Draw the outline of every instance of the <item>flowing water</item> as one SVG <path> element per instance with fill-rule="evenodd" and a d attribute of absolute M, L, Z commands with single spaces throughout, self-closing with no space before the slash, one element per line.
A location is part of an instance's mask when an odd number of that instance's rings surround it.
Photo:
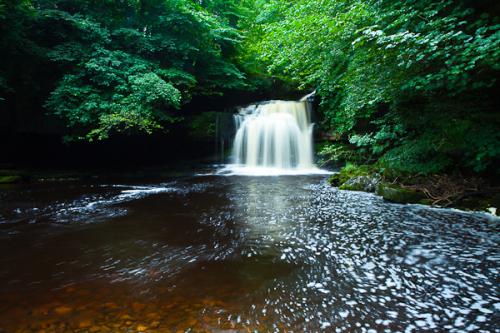
<path fill-rule="evenodd" d="M 132 182 L 58 183 L 5 186 L 0 189 L 0 332 L 292 332 L 498 332 L 500 315 L 499 272 L 500 248 L 499 221 L 487 215 L 409 205 L 391 204 L 372 194 L 344 191 L 327 186 L 324 176 L 257 177 L 195 175 L 187 177 Z"/>
<path fill-rule="evenodd" d="M 223 172 L 232 174 L 247 175 L 321 174 L 325 172 L 316 168 L 313 162 L 313 126 L 308 105 L 307 98 L 300 101 L 270 101 L 241 108 L 235 116 L 235 128 L 237 129 L 234 141 L 232 159 L 233 164 L 227 167 Z"/>

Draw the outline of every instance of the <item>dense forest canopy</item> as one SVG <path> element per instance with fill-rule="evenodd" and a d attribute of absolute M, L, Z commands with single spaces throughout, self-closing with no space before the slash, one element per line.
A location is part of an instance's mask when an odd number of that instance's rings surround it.
<path fill-rule="evenodd" d="M 321 99 L 321 110 L 324 116 L 324 126 L 344 139 L 333 145 L 327 145 L 322 152 L 334 159 L 380 160 L 384 164 L 404 170 L 428 173 L 442 171 L 457 164 L 479 171 L 487 169 L 499 157 L 500 127 L 499 110 L 494 98 L 498 87 L 497 78 L 500 65 L 500 27 L 498 17 L 470 7 L 471 2 L 426 0 L 413 2 L 385 0 L 369 1 L 344 1 L 300 0 L 296 1 L 269 1 L 261 6 L 262 10 L 253 25 L 254 32 L 246 42 L 250 50 L 265 63 L 269 71 L 301 86 L 317 88 Z M 352 157 L 352 145 L 358 148 Z"/>
<path fill-rule="evenodd" d="M 124 0 L 120 1 L 74 0 L 0 0 L 0 7 L 0 103 L 2 112 L 18 112 L 25 109 L 38 108 L 61 119 L 67 128 L 66 140 L 104 140 L 117 133 L 148 133 L 167 130 L 182 118 L 182 108 L 194 97 L 225 96 L 267 88 L 269 80 L 279 80 L 300 91 L 317 90 L 321 131 L 336 140 L 323 145 L 321 152 L 325 160 L 341 160 L 360 163 L 377 162 L 381 166 L 409 172 L 430 173 L 447 171 L 456 167 L 473 172 L 492 172 L 500 159 L 500 114 L 495 95 L 498 90 L 498 73 L 500 65 L 500 26 L 497 3 L 489 2 L 439 0 L 405 1 L 383 0 L 295 0 Z"/>
<path fill-rule="evenodd" d="M 238 20 L 238 3 L 229 1 L 207 1 L 159 0 L 151 1 L 9 1 L 2 3 L 2 86 L 4 99 L 17 100 L 18 94 L 23 94 L 22 98 L 40 97 L 47 110 L 61 117 L 71 129 L 69 138 L 106 139 L 112 132 L 133 130 L 150 133 L 178 119 L 178 109 L 194 95 L 215 95 L 231 89 L 246 88 L 245 76 L 232 60 L 242 37 L 236 27 Z"/>

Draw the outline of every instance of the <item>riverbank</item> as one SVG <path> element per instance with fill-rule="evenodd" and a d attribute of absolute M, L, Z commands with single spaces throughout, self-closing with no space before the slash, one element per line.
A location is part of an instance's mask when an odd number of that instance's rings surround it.
<path fill-rule="evenodd" d="M 25 184 L 51 182 L 81 182 L 104 181 L 118 179 L 126 179 L 130 180 L 139 179 L 159 179 L 167 177 L 174 177 L 192 175 L 195 171 L 199 171 L 202 166 L 208 164 L 207 159 L 192 159 L 194 160 L 178 161 L 174 163 L 157 165 L 128 165 L 111 167 L 93 168 L 55 168 L 9 165 L 0 165 L 0 185 Z"/>
<path fill-rule="evenodd" d="M 455 208 L 464 210 L 485 211 L 497 216 L 497 209 L 500 205 L 500 187 L 483 178 L 467 176 L 442 174 L 428 175 L 405 174 L 388 169 L 380 168 L 375 165 L 357 165 L 348 163 L 336 173 L 327 180 L 331 185 L 342 190 L 373 192 L 391 202 L 406 204 L 413 203 L 442 207 Z"/>
<path fill-rule="evenodd" d="M 496 186 L 484 179 L 477 177 L 465 177 L 442 174 L 426 176 L 397 173 L 393 170 L 381 169 L 373 165 L 357 165 L 349 163 L 328 178 L 328 184 L 341 190 L 375 193 L 390 202 L 405 204 L 420 204 L 448 208 L 455 208 L 468 211 L 483 211 L 498 216 L 500 204 L 500 187 Z M 5 186 L 22 183 L 26 184 L 50 182 L 91 182 L 112 181 L 116 179 L 140 180 L 147 179 L 158 179 L 191 175 L 203 165 L 208 166 L 208 161 L 199 159 L 174 163 L 166 165 L 142 166 L 127 166 L 114 168 L 90 169 L 66 169 L 36 168 L 24 166 L 0 165 L 0 186 Z"/>

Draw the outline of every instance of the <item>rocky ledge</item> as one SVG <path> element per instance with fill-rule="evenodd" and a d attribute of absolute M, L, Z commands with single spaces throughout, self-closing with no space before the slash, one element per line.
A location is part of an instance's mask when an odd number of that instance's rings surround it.
<path fill-rule="evenodd" d="M 349 163 L 338 172 L 333 174 L 328 180 L 331 185 L 343 190 L 373 192 L 382 197 L 387 201 L 404 204 L 410 203 L 432 205 L 443 207 L 453 207 L 467 210 L 484 211 L 497 215 L 496 207 L 500 207 L 500 189 L 479 178 L 469 178 L 445 175 L 436 175 L 422 176 L 397 174 L 392 170 L 384 170 L 372 165 L 363 165 L 357 166 Z"/>

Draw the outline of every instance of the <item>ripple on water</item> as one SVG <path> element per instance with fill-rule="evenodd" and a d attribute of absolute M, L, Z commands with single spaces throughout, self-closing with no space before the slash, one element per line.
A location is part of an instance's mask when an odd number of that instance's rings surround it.
<path fill-rule="evenodd" d="M 86 231 L 75 230 L 64 236 L 79 244 L 65 257 L 49 246 L 49 240 L 40 240 L 38 248 L 57 258 L 50 260 L 43 256 L 50 278 L 40 272 L 39 283 L 43 286 L 51 281 L 57 285 L 80 284 L 100 280 L 96 295 L 85 296 L 86 304 L 94 304 L 100 296 L 121 304 L 121 311 L 132 311 L 135 297 L 145 297 L 151 306 L 139 310 L 135 316 L 147 316 L 152 307 L 158 315 L 154 319 L 156 329 L 192 329 L 198 331 L 236 330 L 326 332 L 406 332 L 419 331 L 442 332 L 492 332 L 498 329 L 500 302 L 498 290 L 500 228 L 497 220 L 483 215 L 412 205 L 390 204 L 371 194 L 338 190 L 327 185 L 322 177 L 234 177 L 201 177 L 152 186 L 110 185 L 83 189 L 74 200 L 59 200 L 30 215 L 24 210 L 6 214 L 1 211 L 4 220 L 47 218 L 70 227 L 76 222 L 103 222 Z M 11 261 L 3 260 L 0 281 L 16 272 Z M 122 324 L 119 316 L 104 316 L 102 322 Z M 15 248 L 29 256 L 31 249 Z M 109 221 L 118 216 L 119 224 Z"/>

